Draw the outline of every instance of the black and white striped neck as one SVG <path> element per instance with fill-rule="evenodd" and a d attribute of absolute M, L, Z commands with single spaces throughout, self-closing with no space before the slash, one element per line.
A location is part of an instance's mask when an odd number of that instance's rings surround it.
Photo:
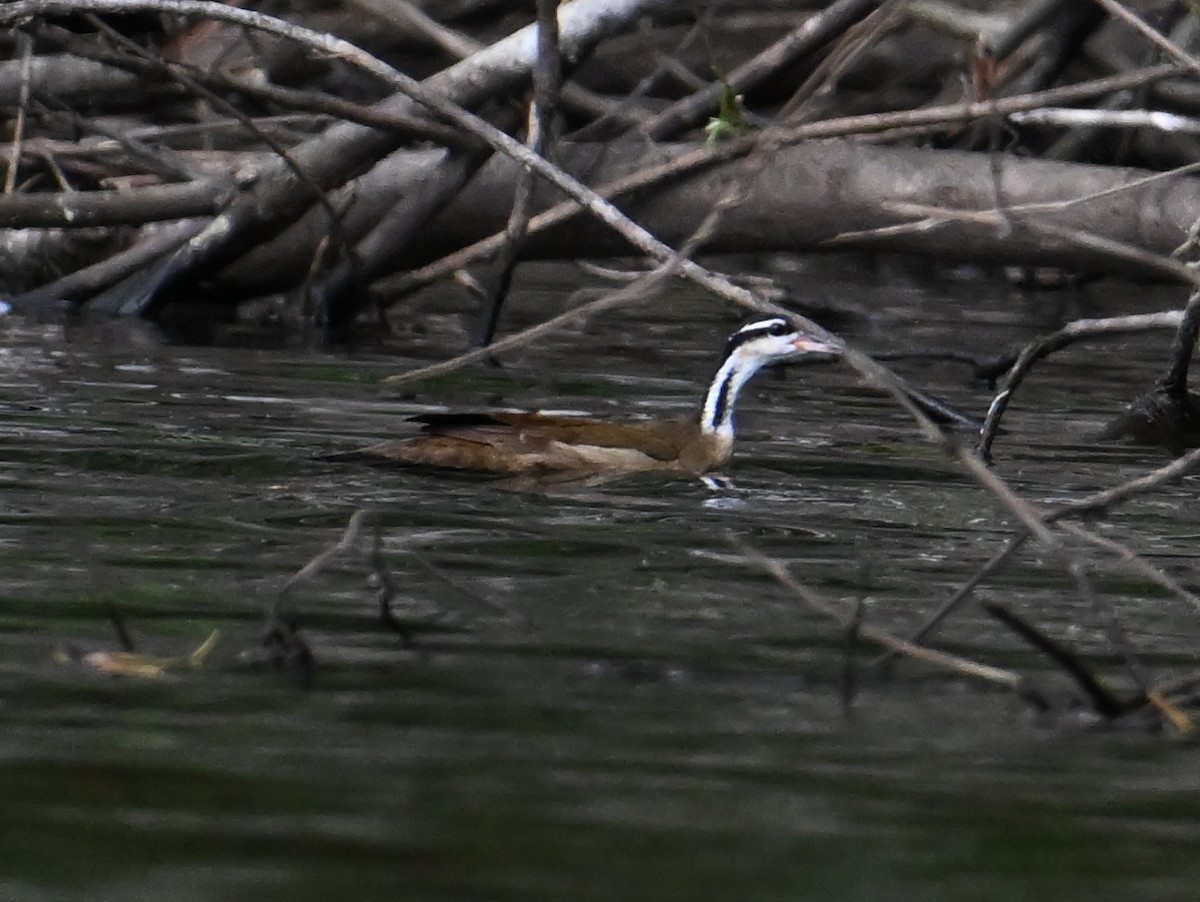
<path fill-rule="evenodd" d="M 734 425 L 733 418 L 736 401 L 742 387 L 762 365 L 761 361 L 744 359 L 735 355 L 724 359 L 708 390 L 702 410 L 700 423 L 702 432 L 732 439 L 734 435 Z"/>

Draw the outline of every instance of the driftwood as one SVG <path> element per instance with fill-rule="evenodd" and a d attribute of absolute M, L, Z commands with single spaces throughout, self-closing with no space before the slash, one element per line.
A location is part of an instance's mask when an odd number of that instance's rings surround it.
<path fill-rule="evenodd" d="M 235 256 L 251 238 L 291 221 L 321 197 L 321 192 L 348 180 L 399 146 L 403 139 L 394 133 L 343 123 L 290 150 L 287 158 L 273 161 L 250 189 L 202 231 L 145 277 L 115 286 L 97 304 L 103 309 L 132 313 L 149 311 L 176 280 L 196 275 Z M 346 42 L 288 25 L 270 17 L 215 3 L 162 0 L 149 4 L 124 0 L 82 0 L 78 2 L 29 2 L 18 0 L 0 8 L 0 25 L 21 21 L 31 15 L 59 15 L 83 11 L 127 11 L 151 6 L 159 11 L 208 16 L 284 35 L 353 62 L 403 91 L 377 106 L 382 113 L 408 114 L 415 108 L 410 96 L 423 93 L 443 97 L 456 104 L 472 105 L 509 88 L 530 72 L 535 56 L 533 29 L 523 30 L 428 80 L 423 86 Z M 619 2 L 587 2 L 575 4 L 564 14 L 560 31 L 561 51 L 572 58 L 610 31 L 623 26 L 653 4 L 648 0 Z"/>
<path fill-rule="evenodd" d="M 881 148 L 838 141 L 797 145 L 776 152 L 771 167 L 740 183 L 740 165 L 729 163 L 671 181 L 646 198 L 621 205 L 632 217 L 669 243 L 678 244 L 734 181 L 743 185 L 741 203 L 723 216 L 705 247 L 711 252 L 816 250 L 837 247 L 899 251 L 991 263 L 1044 264 L 1162 278 L 1159 268 L 1080 245 L 1068 236 L 1050 237 L 1023 225 L 1026 219 L 1063 230 L 1085 232 L 1166 255 L 1182 243 L 1200 213 L 1200 189 L 1195 179 L 1131 169 L 1052 162 L 960 152 Z M 503 230 L 508 216 L 507 196 L 519 167 L 506 157 L 492 160 L 392 261 L 393 268 L 407 270 Z M 447 165 L 438 151 L 393 155 L 336 198 L 346 235 L 357 239 L 381 212 L 428 189 L 429 176 Z M 290 274 L 309 260 L 328 229 L 315 215 L 223 272 L 218 278 L 224 296 L 241 286 L 244 296 L 286 288 Z M 679 158 L 693 148 L 669 145 L 655 149 L 559 145 L 558 162 L 567 172 L 604 184 Z M 530 236 L 523 250 L 528 257 L 574 257 L 583 246 L 593 255 L 630 253 L 630 246 L 593 219 L 575 217 L 565 224 Z M 948 216 L 937 222 L 938 207 L 948 212 L 1001 210 L 1006 221 L 964 224 Z M 539 190 L 540 207 L 557 198 L 551 189 Z M 925 208 L 930 215 L 908 214 L 901 205 Z M 377 292 L 386 298 L 390 283 L 383 282 Z"/>
<path fill-rule="evenodd" d="M 0 24 L 20 23 L 53 53 L 31 53 L 28 41 L 0 69 L 0 101 L 30 114 L 7 151 L 10 175 L 38 159 L 69 161 L 72 173 L 113 173 L 99 183 L 119 190 L 39 190 L 0 198 L 0 225 L 67 229 L 208 218 L 172 250 L 160 231 L 132 236 L 128 254 L 14 299 L 20 307 L 64 300 L 114 312 L 152 314 L 168 296 L 186 301 L 200 283 L 228 302 L 305 286 L 309 315 L 344 328 L 369 295 L 386 304 L 431 277 L 403 272 L 495 234 L 473 260 L 510 248 L 509 258 L 629 253 L 633 224 L 669 245 L 679 245 L 715 204 L 723 210 L 706 236 L 705 251 L 860 248 L 1141 276 L 1162 271 L 1077 239 L 1086 234 L 1162 256 L 1182 244 L 1200 211 L 1190 180 L 1144 170 L 1033 159 L 994 151 L 996 139 L 1054 118 L 1005 119 L 1072 103 L 1115 102 L 1193 69 L 1189 57 L 1115 4 L 1107 14 L 1167 52 L 1172 62 L 1060 87 L 1050 81 L 1105 24 L 1099 7 L 1038 3 L 1025 16 L 989 23 L 991 47 L 969 68 L 975 99 L 943 87 L 940 105 L 835 117 L 834 86 L 857 73 L 919 74 L 904 48 L 927 50 L 931 72 L 952 73 L 963 39 L 920 29 L 914 22 L 936 20 L 948 31 L 970 34 L 974 24 L 927 4 L 908 21 L 895 3 L 841 0 L 810 12 L 763 14 L 788 27 L 758 48 L 738 43 L 746 33 L 766 41 L 769 29 L 720 32 L 744 59 L 664 107 L 661 84 L 695 79 L 697 33 L 667 0 L 578 0 L 561 8 L 559 38 L 537 47 L 535 24 L 487 45 L 403 3 L 394 16 L 377 3 L 355 0 L 377 28 L 346 28 L 368 41 L 385 39 L 467 58 L 419 82 L 345 40 L 236 6 L 188 0 L 17 0 L 0 7 Z M 133 78 L 174 102 L 196 97 L 260 136 L 258 155 L 241 148 L 143 153 L 138 148 L 171 140 L 167 130 L 132 143 L 115 131 L 71 151 L 36 132 L 47 111 L 39 97 L 112 102 Z M 482 122 L 455 112 L 523 88 L 538 59 L 555 52 L 567 62 L 563 109 L 592 118 L 578 133 L 633 129 L 622 143 L 556 141 L 553 166 L 539 171 L 528 230 L 509 223 L 514 187 L 534 162 L 484 134 Z M 369 106 L 270 83 L 293 56 L 316 52 L 354 67 L 395 93 Z M 170 12 L 188 17 L 189 28 L 172 34 L 160 54 L 92 17 L 98 40 L 86 40 L 43 17 L 130 11 Z M 559 200 L 566 172 L 591 185 L 610 185 L 634 223 L 610 209 L 598 218 L 536 211 Z M 269 119 L 247 118 L 227 96 L 231 88 L 258 99 L 312 112 L 309 137 L 268 132 Z M 649 38 L 656 51 L 682 41 L 675 60 L 656 69 L 632 52 L 637 40 L 605 41 L 649 13 L 660 17 Z M 649 146 L 706 118 L 725 144 Z M 604 67 L 641 80 L 622 101 L 595 92 Z M 977 153 L 907 146 L 914 137 L 935 135 Z M 737 91 L 787 99 L 773 109 L 751 111 Z M 417 137 L 444 143 L 445 151 L 404 149 Z M 306 22 L 337 27 L 354 18 L 333 14 Z M 271 36 L 266 43 L 246 42 L 243 27 Z M 473 180 L 490 147 L 502 151 Z M 813 139 L 839 136 L 844 144 L 813 144 Z M 492 310 L 504 299 L 502 278 Z M 547 220 L 571 220 L 548 230 Z"/>

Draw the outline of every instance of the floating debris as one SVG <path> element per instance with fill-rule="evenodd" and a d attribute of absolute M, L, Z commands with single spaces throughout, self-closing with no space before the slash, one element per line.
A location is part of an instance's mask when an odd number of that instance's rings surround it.
<path fill-rule="evenodd" d="M 196 649 L 186 655 L 172 656 L 152 656 L 129 651 L 116 651 L 100 650 L 87 652 L 76 646 L 68 646 L 56 650 L 52 656 L 56 663 L 78 665 L 103 674 L 144 679 L 156 679 L 164 677 L 171 670 L 196 669 L 202 667 L 219 639 L 220 630 L 214 629 Z"/>

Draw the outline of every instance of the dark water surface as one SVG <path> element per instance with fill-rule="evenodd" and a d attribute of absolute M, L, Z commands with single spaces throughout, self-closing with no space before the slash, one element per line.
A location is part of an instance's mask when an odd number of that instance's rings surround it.
<path fill-rule="evenodd" d="M 0 557 L 0 900 L 348 899 L 1189 899 L 1200 884 L 1200 771 L 1193 743 L 1154 734 L 1053 729 L 1010 694 L 911 662 L 886 681 L 865 679 L 850 717 L 841 708 L 844 641 L 838 630 L 737 558 L 728 532 L 785 561 L 798 577 L 845 605 L 865 598 L 868 623 L 909 630 L 1000 547 L 1008 533 L 1002 511 L 915 434 L 894 406 L 834 366 L 760 378 L 745 395 L 730 490 L 649 476 L 546 494 L 504 492 L 483 483 L 312 462 L 312 453 L 349 448 L 402 430 L 401 417 L 445 404 L 570 408 L 606 415 L 674 415 L 693 407 L 731 319 L 693 303 L 663 325 L 646 311 L 608 319 L 507 358 L 504 371 L 475 370 L 388 395 L 374 381 L 457 350 L 459 336 L 433 328 L 384 355 L 182 348 L 127 352 L 119 341 L 66 342 L 58 328 L 8 324 L 0 354 Z M 1165 461 L 1154 451 L 1098 445 L 1084 437 L 1154 377 L 1166 333 L 1067 352 L 1036 373 L 997 447 L 998 470 L 1030 499 L 1051 504 L 1130 477 Z M 847 332 L 867 350 L 921 343 L 990 353 L 1072 316 L 1111 312 L 1104 299 L 1022 298 L 980 283 L 889 290 L 832 282 L 818 289 L 877 309 L 877 322 Z M 435 625 L 407 649 L 376 618 L 368 535 L 293 592 L 316 664 L 312 691 L 256 662 L 264 610 L 290 575 L 338 536 L 358 507 L 381 525 L 399 616 Z M 1103 620 L 1060 567 L 1030 552 L 984 588 L 1091 658 L 1118 686 L 1129 683 L 1104 637 Z M 1102 567 L 1096 584 L 1156 677 L 1200 667 L 1198 614 L 1126 571 Z M 1198 510 L 1195 478 L 1120 510 L 1097 529 L 1134 547 L 1194 588 Z M 153 680 L 103 676 L 53 660 L 62 647 L 117 648 L 109 613 L 115 604 L 146 654 L 183 655 L 217 628 L 222 636 L 206 666 Z M 1064 678 L 972 605 L 940 634 L 943 647 L 1028 674 L 1065 693 Z M 952 364 L 904 371 L 975 412 L 987 405 Z"/>

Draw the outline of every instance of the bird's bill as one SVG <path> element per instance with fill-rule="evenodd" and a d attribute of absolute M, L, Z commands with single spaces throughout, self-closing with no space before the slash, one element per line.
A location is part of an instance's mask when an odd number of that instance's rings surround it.
<path fill-rule="evenodd" d="M 836 355 L 841 353 L 845 348 L 845 344 L 839 339 L 832 337 L 825 339 L 810 334 L 800 334 L 792 341 L 792 349 L 798 353 L 807 353 Z"/>

